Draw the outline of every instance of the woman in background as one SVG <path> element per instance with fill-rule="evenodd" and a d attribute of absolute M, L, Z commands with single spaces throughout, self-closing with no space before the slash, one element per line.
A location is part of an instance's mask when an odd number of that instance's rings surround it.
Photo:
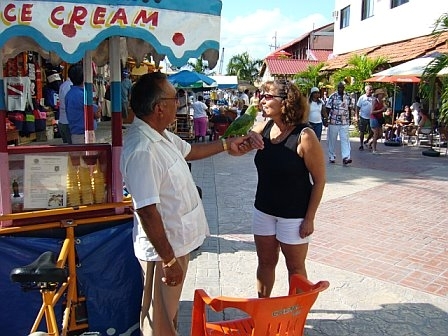
<path fill-rule="evenodd" d="M 320 93 L 318 87 L 313 87 L 310 92 L 309 100 L 310 110 L 309 117 L 308 121 L 311 127 L 314 131 L 319 141 L 321 140 L 322 129 L 324 125 L 323 126 L 323 121 L 327 119 L 326 112 L 323 102 L 320 98 Z"/>
<path fill-rule="evenodd" d="M 377 147 L 377 141 L 381 138 L 382 134 L 382 126 L 383 114 L 387 108 L 384 103 L 384 98 L 386 94 L 385 90 L 380 88 L 380 89 L 375 90 L 374 96 L 375 98 L 372 103 L 372 110 L 370 118 L 370 127 L 373 133 L 373 137 L 371 143 L 372 150 L 372 154 L 378 154 Z"/>

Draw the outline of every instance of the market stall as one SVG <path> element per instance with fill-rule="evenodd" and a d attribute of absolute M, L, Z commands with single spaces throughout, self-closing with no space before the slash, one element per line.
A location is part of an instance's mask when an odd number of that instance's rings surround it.
<path fill-rule="evenodd" d="M 192 90 L 190 91 L 200 92 L 216 88 L 216 82 L 210 77 L 194 71 L 183 70 L 179 72 L 171 75 L 167 78 L 177 89 Z M 173 132 L 183 139 L 189 141 L 193 141 L 195 138 L 193 126 L 193 116 L 190 112 L 189 103 L 187 99 L 186 113 L 176 115 L 176 125 Z"/>
<path fill-rule="evenodd" d="M 7 220 L 0 217 L 0 233 L 2 258 L 8 261 L 7 267 L 2 267 L 1 282 L 2 296 L 11 298 L 16 303 L 12 308 L 4 302 L 0 310 L 8 313 L 0 318 L 0 330 L 6 334 L 27 334 L 30 309 L 35 309 L 12 283 L 8 282 L 9 267 L 34 257 L 38 251 L 47 248 L 33 238 L 23 238 L 24 244 L 15 244 L 20 227 L 30 225 L 46 225 L 45 218 L 54 222 L 70 219 L 76 221 L 87 216 L 106 224 L 108 239 L 113 239 L 117 224 L 125 226 L 125 236 L 129 243 L 132 217 L 123 201 L 123 187 L 119 166 L 122 144 L 121 96 L 120 91 L 121 69 L 130 55 L 138 65 L 148 56 L 156 65 L 167 56 L 172 65 L 183 66 L 191 58 L 204 57 L 212 67 L 217 63 L 219 46 L 221 0 L 203 0 L 192 3 L 180 0 L 162 1 L 95 0 L 91 1 L 73 0 L 69 2 L 57 1 L 31 1 L 15 0 L 0 2 L 0 58 L 3 68 L 0 78 L 0 212 Z M 84 69 L 85 107 L 86 121 L 93 113 L 93 71 L 108 62 L 110 69 L 112 120 L 112 144 L 95 144 L 93 123 L 86 123 L 86 145 L 20 146 L 8 120 L 10 92 L 29 85 L 35 91 L 33 101 L 39 102 L 42 97 L 38 71 L 44 65 L 41 60 L 56 67 L 62 63 L 71 64 L 82 62 Z M 90 306 L 92 322 L 102 334 L 111 334 L 109 322 L 113 321 L 114 334 L 135 334 L 135 316 L 125 316 L 120 320 L 95 309 L 108 305 L 95 290 L 108 291 L 107 285 L 118 286 L 112 290 L 120 292 L 120 284 L 126 285 L 124 279 L 105 279 L 99 271 L 93 275 L 84 269 L 82 280 L 94 299 L 95 306 Z M 88 252 L 90 264 L 97 268 L 106 258 L 94 257 L 104 245 Z M 101 229 L 90 230 L 88 224 L 80 235 L 101 235 Z M 37 55 L 39 60 L 31 62 L 20 55 Z M 27 93 L 18 93 L 17 98 L 28 100 Z M 32 65 L 36 77 L 28 81 Z M 23 79 L 18 85 L 7 76 Z M 16 68 L 11 60 L 21 61 L 21 68 Z M 92 286 L 92 281 L 101 281 L 100 288 Z M 47 232 L 42 230 L 39 237 L 44 239 Z M 102 206 L 109 203 L 117 205 L 111 208 Z M 114 256 L 110 251 L 105 254 L 113 260 Z M 28 73 L 18 73 L 23 67 Z M 110 277 L 118 272 L 106 272 Z M 109 227 L 105 218 L 111 218 Z M 135 308 L 135 301 L 128 303 Z M 11 228 L 16 234 L 10 236 Z M 40 223 L 37 217 L 45 219 Z M 107 265 L 113 267 L 114 261 Z M 29 231 L 25 236 L 33 235 Z"/>
<path fill-rule="evenodd" d="M 55 65 L 63 61 L 72 64 L 82 60 L 84 64 L 86 114 L 92 115 L 93 94 L 92 85 L 92 61 L 99 67 L 109 62 L 111 75 L 112 117 L 112 188 L 113 200 L 118 201 L 121 196 L 121 177 L 118 171 L 118 160 L 122 145 L 120 87 L 122 61 L 126 61 L 130 54 L 138 65 L 149 55 L 157 66 L 161 60 L 167 57 L 172 65 L 181 66 L 187 63 L 189 58 L 201 56 L 213 67 L 218 60 L 221 1 L 197 1 L 193 4 L 179 0 L 167 2 L 108 1 L 106 6 L 103 1 L 94 1 L 88 2 L 80 0 L 71 2 L 51 1 L 2 1 L 0 9 L 4 18 L 0 23 L 0 58 L 4 63 L 24 51 L 35 51 Z M 2 188 L 0 210 L 7 214 L 10 207 L 10 180 L 7 167 L 7 138 L 5 134 L 0 135 L 0 162 L 4 165 L 1 170 L 0 181 Z M 5 131 L 6 104 L 3 93 L 0 99 L 0 133 Z M 87 125 L 86 142 L 94 142 L 93 124 Z M 4 80 L 0 76 L 0 89 L 4 87 Z M 50 19 L 43 20 L 44 16 Z"/>

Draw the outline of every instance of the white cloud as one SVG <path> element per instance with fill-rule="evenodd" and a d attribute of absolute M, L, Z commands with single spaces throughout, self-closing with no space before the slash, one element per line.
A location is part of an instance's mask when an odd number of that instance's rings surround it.
<path fill-rule="evenodd" d="M 220 56 L 222 56 L 222 48 L 224 48 L 224 52 L 223 73 L 226 73 L 227 64 L 232 56 L 248 51 L 249 56 L 253 59 L 264 59 L 269 53 L 273 51 L 275 45 L 279 47 L 299 37 L 305 33 L 329 23 L 327 19 L 321 14 L 317 13 L 295 21 L 281 13 L 280 9 L 276 8 L 271 10 L 257 10 L 245 17 L 239 16 L 230 21 L 223 17 L 221 23 Z M 214 71 L 219 72 L 220 59 Z"/>

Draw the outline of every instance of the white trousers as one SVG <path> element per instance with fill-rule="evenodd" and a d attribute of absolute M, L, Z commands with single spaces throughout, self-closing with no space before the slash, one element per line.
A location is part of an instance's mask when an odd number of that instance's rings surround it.
<path fill-rule="evenodd" d="M 341 154 L 343 159 L 347 158 L 348 160 L 350 157 L 350 152 L 351 150 L 349 136 L 349 125 L 328 125 L 327 135 L 328 151 L 328 156 L 330 160 L 335 160 L 336 157 L 335 152 L 335 147 L 337 140 L 339 134 L 341 150 Z"/>

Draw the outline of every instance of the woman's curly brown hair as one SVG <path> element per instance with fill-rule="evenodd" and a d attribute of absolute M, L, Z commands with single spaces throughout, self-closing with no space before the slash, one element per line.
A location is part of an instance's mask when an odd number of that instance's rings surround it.
<path fill-rule="evenodd" d="M 285 125 L 294 125 L 306 123 L 308 122 L 309 112 L 309 104 L 306 97 L 301 93 L 297 85 L 289 81 L 282 79 L 277 79 L 275 80 L 265 82 L 262 87 L 262 92 L 269 92 L 274 91 L 278 95 L 283 97 L 281 112 L 282 113 L 281 117 L 282 121 Z"/>

